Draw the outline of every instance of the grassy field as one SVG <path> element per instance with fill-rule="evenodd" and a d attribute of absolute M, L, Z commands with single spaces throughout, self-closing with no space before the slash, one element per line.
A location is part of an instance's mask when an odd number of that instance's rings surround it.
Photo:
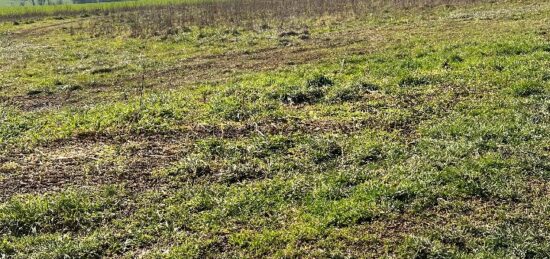
<path fill-rule="evenodd" d="M 549 258 L 550 248 L 550 2 L 530 0 L 491 1 L 392 1 L 386 2 L 354 0 L 260 1 L 243 0 L 213 3 L 175 4 L 111 10 L 108 14 L 82 15 L 73 11 L 5 16 L 0 26 L 0 258 L 203 257 L 416 258 Z M 0 8 L 0 15 L 16 10 Z"/>
<path fill-rule="evenodd" d="M 56 16 L 59 18 L 68 15 L 74 16 L 77 15 L 83 16 L 108 14 L 112 12 L 116 12 L 152 8 L 161 6 L 204 3 L 226 1 L 224 0 L 122 0 L 108 1 L 97 3 L 71 4 L 70 0 L 49 0 L 54 3 L 58 1 L 68 1 L 63 4 L 39 5 L 32 5 L 32 0 L 27 0 L 23 6 L 15 4 L 11 1 L 4 0 L 0 0 L 0 21 L 34 18 L 54 17 Z"/>

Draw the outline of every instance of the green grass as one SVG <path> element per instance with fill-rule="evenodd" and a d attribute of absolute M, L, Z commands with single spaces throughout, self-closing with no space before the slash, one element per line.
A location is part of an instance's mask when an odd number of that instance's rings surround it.
<path fill-rule="evenodd" d="M 95 13 L 108 12 L 108 11 L 120 9 L 133 9 L 150 6 L 171 5 L 178 4 L 201 3 L 212 1 L 218 1 L 216 0 L 132 0 L 128 1 L 95 3 L 75 4 L 71 4 L 34 6 L 30 5 L 20 6 L 17 5 L 13 6 L 5 6 L 8 4 L 2 4 L 0 1 L 0 19 L 4 16 L 15 17 L 19 16 L 24 17 L 33 17 L 33 15 L 41 15 L 43 16 L 61 14 Z"/>
<path fill-rule="evenodd" d="M 173 35 L 132 37 L 126 24 L 115 24 L 112 31 L 96 34 L 97 17 L 89 17 L 81 24 L 32 35 L 11 34 L 60 21 L 47 19 L 31 24 L 0 24 L 0 32 L 9 36 L 0 39 L 0 93 L 4 100 L 0 108 L 0 183 L 3 190 L 0 206 L 0 254 L 15 258 L 86 257 L 297 257 L 500 258 L 504 257 L 543 258 L 550 257 L 550 200 L 549 185 L 550 96 L 549 3 L 509 1 L 497 3 L 378 12 L 342 19 L 338 17 L 296 18 L 284 24 L 267 20 L 267 26 L 192 26 Z M 307 27 L 311 38 L 281 37 L 281 31 L 300 31 Z"/>

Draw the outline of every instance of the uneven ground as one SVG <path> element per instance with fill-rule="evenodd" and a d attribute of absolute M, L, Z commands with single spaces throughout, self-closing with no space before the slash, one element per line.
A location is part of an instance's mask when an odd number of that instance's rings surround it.
<path fill-rule="evenodd" d="M 127 25 L 133 14 L 49 18 L 0 22 L 0 256 L 17 257 L 289 257 L 491 257 L 550 258 L 550 1 L 503 1 L 486 4 L 466 4 L 428 8 L 391 9 L 259 22 L 247 25 L 221 24 L 187 26 L 158 33 Z"/>

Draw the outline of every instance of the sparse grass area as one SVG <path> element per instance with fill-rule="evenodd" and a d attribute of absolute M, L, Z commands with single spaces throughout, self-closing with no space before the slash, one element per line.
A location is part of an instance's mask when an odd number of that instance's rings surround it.
<path fill-rule="evenodd" d="M 147 23 L 152 11 L 115 12 L 103 17 L 68 17 L 64 20 L 45 18 L 17 25 L 10 21 L 0 25 L 0 256 L 20 258 L 83 257 L 273 257 L 526 258 L 549 258 L 550 250 L 550 3 L 535 1 L 504 1 L 403 9 L 399 6 L 385 10 L 296 15 L 282 22 L 269 19 L 255 23 L 182 21 L 165 13 Z"/>

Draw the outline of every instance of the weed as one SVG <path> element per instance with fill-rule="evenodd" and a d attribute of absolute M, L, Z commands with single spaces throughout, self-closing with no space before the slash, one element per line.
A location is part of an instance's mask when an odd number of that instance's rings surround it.
<path fill-rule="evenodd" d="M 543 88 L 541 84 L 537 82 L 528 81 L 526 82 L 520 82 L 516 84 L 515 83 L 511 88 L 514 95 L 522 97 L 526 97 L 543 93 Z"/>
<path fill-rule="evenodd" d="M 0 229 L 2 233 L 18 236 L 39 233 L 58 231 L 65 232 L 88 228 L 98 223 L 99 220 L 108 215 L 103 215 L 115 203 L 114 197 L 108 190 L 100 196 L 97 196 L 98 200 L 93 200 L 89 197 L 75 192 L 67 192 L 47 197 L 26 196 L 14 197 L 0 207 Z"/>
<path fill-rule="evenodd" d="M 364 94 L 376 91 L 380 88 L 376 85 L 367 83 L 355 83 L 353 84 L 338 88 L 335 88 L 327 97 L 328 101 L 332 103 L 348 102 L 361 100 Z"/>
<path fill-rule="evenodd" d="M 327 77 L 323 75 L 319 75 L 307 81 L 307 86 L 311 88 L 320 88 L 324 87 L 333 86 L 334 84 L 334 82 L 330 79 Z"/>
<path fill-rule="evenodd" d="M 286 104 L 311 104 L 315 103 L 319 101 L 324 97 L 325 93 L 324 89 L 307 87 L 295 86 L 289 86 L 287 87 L 283 87 L 276 92 L 269 94 L 270 98 L 278 100 Z"/>
<path fill-rule="evenodd" d="M 406 75 L 408 76 L 402 77 L 398 83 L 398 85 L 401 87 L 415 87 L 425 85 L 432 83 L 431 79 L 427 77 L 423 76 L 418 77 L 416 76 Z"/>

